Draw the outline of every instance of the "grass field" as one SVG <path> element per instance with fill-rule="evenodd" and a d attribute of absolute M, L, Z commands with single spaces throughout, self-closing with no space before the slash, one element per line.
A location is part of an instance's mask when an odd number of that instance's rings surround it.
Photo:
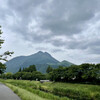
<path fill-rule="evenodd" d="M 15 86 L 8 83 L 5 84 L 10 88 L 23 100 L 48 100 L 43 98 L 42 98 L 26 90 Z"/>
<path fill-rule="evenodd" d="M 35 81 L 19 80 L 0 80 L 0 81 L 4 83 L 9 87 L 23 99 L 21 100 L 74 100 L 72 99 L 77 100 L 100 100 L 100 87 L 99 85 L 95 85 L 79 84 L 66 83 L 50 82 L 40 83 L 39 81 Z M 25 94 L 22 94 L 23 93 Z M 26 99 L 27 98 L 29 99 Z M 32 99 L 33 98 L 35 99 Z"/>

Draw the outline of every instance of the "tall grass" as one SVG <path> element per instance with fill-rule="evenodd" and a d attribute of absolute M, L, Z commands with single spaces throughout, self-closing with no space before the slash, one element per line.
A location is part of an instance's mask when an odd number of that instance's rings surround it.
<path fill-rule="evenodd" d="M 68 100 L 68 98 L 78 100 L 100 100 L 100 86 L 98 85 L 94 85 L 80 84 L 64 83 L 54 82 L 56 83 L 50 82 L 41 83 L 37 81 L 33 81 L 19 80 L 6 80 L 5 82 L 19 87 L 28 90 L 26 91 L 30 91 L 32 93 L 36 94 L 41 97 L 53 100 Z"/>
<path fill-rule="evenodd" d="M 89 94 L 90 93 L 83 91 L 85 92 L 78 90 L 69 89 L 59 88 L 54 88 L 53 93 L 60 96 L 67 96 L 67 97 L 79 100 L 83 100 L 81 99 L 86 100 L 91 100 L 92 99 Z"/>
<path fill-rule="evenodd" d="M 5 84 L 10 88 L 17 94 L 18 94 L 19 97 L 23 100 L 48 100 L 43 98 L 42 98 L 26 90 L 15 86 L 7 83 Z"/>
<path fill-rule="evenodd" d="M 41 97 L 46 99 L 53 100 L 69 100 L 69 98 L 65 97 L 60 97 L 55 95 L 48 92 L 49 93 L 45 92 L 39 90 L 39 86 L 37 85 L 36 87 L 35 83 L 34 85 L 32 81 L 27 81 L 19 80 L 21 81 L 17 80 L 8 80 L 4 81 L 2 80 L 3 83 L 7 83 L 12 84 L 12 85 L 26 90 Z M 38 99 L 37 98 L 37 100 L 38 100 Z"/>

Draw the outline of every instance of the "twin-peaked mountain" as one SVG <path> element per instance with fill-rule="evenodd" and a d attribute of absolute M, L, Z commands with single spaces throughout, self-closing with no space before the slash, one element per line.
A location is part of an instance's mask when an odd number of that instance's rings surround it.
<path fill-rule="evenodd" d="M 43 73 L 45 73 L 48 66 L 49 65 L 53 67 L 54 68 L 56 68 L 61 65 L 64 66 L 69 66 L 73 64 L 69 62 L 64 60 L 65 61 L 60 62 L 51 56 L 49 53 L 40 51 L 36 53 L 29 56 L 22 56 L 16 57 L 12 59 L 7 62 L 6 61 L 7 70 L 5 71 L 9 72 L 13 72 L 14 73 L 18 71 L 20 67 L 23 68 L 29 67 L 31 65 L 36 65 L 37 70 Z"/>

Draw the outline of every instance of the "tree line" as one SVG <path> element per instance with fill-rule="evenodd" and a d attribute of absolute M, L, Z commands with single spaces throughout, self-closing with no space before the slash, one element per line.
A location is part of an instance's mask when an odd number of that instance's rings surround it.
<path fill-rule="evenodd" d="M 3 73 L 5 69 L 3 69 L 3 66 L 0 70 L 1 75 L 0 76 L 1 78 L 10 79 L 16 79 L 31 80 L 39 80 L 48 79 L 52 81 L 59 82 L 68 82 L 83 83 L 92 83 L 99 84 L 100 82 L 100 64 L 91 64 L 85 63 L 87 64 L 75 65 L 71 65 L 70 67 L 66 67 L 60 66 L 58 68 L 54 69 L 50 66 L 49 65 L 46 71 L 48 73 L 44 74 L 36 70 L 36 66 L 34 65 L 32 65 L 26 68 L 21 69 L 21 67 L 18 72 L 13 74 L 11 73 L 4 73 L 3 75 Z"/>
<path fill-rule="evenodd" d="M 79 82 L 88 83 L 100 83 L 100 64 L 92 64 L 84 63 L 86 64 L 76 65 L 72 65 L 69 67 L 64 67 L 60 66 L 60 67 L 56 69 L 52 69 L 52 70 L 53 71 L 49 72 L 49 76 L 50 80 L 55 81 L 62 82 L 60 81 L 65 82 L 74 82 L 81 83 Z M 51 70 L 50 67 L 49 69 Z"/>
<path fill-rule="evenodd" d="M 13 73 L 8 72 L 8 73 L 1 74 L 0 77 L 4 79 L 16 79 L 29 80 L 36 80 L 45 79 L 45 75 L 38 71 L 36 69 L 35 65 L 31 65 L 27 68 L 26 68 L 21 69 L 21 67 L 18 72 L 13 74 Z"/>

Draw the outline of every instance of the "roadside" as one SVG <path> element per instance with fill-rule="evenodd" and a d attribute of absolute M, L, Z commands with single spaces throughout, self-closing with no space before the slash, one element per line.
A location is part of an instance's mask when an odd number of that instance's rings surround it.
<path fill-rule="evenodd" d="M 4 84 L 0 83 L 0 100 L 21 100 L 13 91 L 6 86 Z"/>

